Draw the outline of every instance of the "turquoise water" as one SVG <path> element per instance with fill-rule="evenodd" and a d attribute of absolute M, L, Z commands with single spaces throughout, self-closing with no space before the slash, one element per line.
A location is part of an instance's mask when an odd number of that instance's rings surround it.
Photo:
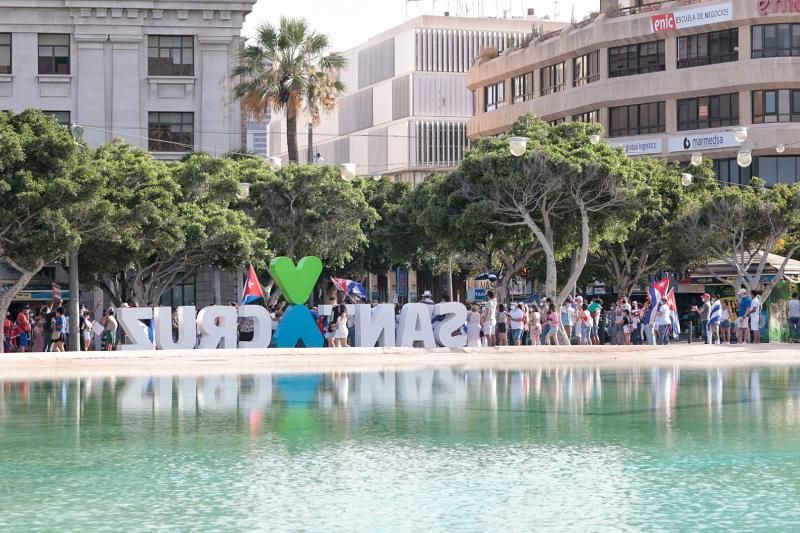
<path fill-rule="evenodd" d="M 614 370 L 545 368 L 527 371 L 467 371 L 451 369 L 352 374 L 87 379 L 59 381 L 0 381 L 0 531 L 553 531 L 798 530 L 800 524 L 800 369 L 656 369 Z"/>

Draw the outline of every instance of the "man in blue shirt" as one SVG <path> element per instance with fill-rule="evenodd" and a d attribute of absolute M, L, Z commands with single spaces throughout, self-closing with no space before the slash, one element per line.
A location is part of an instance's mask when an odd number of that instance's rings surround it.
<path fill-rule="evenodd" d="M 737 300 L 739 300 L 738 316 L 736 325 L 737 339 L 737 344 L 743 344 L 749 342 L 750 331 L 747 314 L 751 303 L 751 299 L 745 287 L 742 286 L 737 293 Z"/>

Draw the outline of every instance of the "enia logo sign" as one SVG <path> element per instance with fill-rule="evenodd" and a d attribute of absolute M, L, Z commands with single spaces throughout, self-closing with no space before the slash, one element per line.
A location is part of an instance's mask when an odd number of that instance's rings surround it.
<path fill-rule="evenodd" d="M 732 20 L 732 12 L 733 8 L 731 3 L 727 3 L 665 13 L 651 16 L 651 26 L 653 32 L 658 32 L 675 30 Z"/>
<path fill-rule="evenodd" d="M 800 13 L 800 0 L 756 0 L 755 4 L 757 12 L 762 16 L 766 16 L 770 13 L 789 13 L 793 12 Z"/>
<path fill-rule="evenodd" d="M 173 337 L 172 311 L 170 307 L 144 308 L 118 308 L 116 317 L 131 343 L 118 346 L 122 350 L 183 350 L 196 348 L 198 331 L 200 336 L 199 349 L 252 349 L 269 347 L 272 341 L 272 321 L 266 308 L 256 305 L 244 305 L 237 308 L 230 306 L 209 306 L 197 312 L 194 306 L 178 307 L 178 333 Z M 359 347 L 390 347 L 399 346 L 412 347 L 416 341 L 427 347 L 441 346 L 453 348 L 466 346 L 467 338 L 461 329 L 467 317 L 467 307 L 457 302 L 435 304 L 433 313 L 443 318 L 432 325 L 429 304 L 414 303 L 403 306 L 397 326 L 395 320 L 395 306 L 390 304 L 352 306 L 354 313 L 348 318 L 355 326 L 355 345 Z M 324 346 L 324 338 L 305 304 L 322 272 L 322 261 L 317 257 L 305 257 L 296 264 L 288 257 L 277 257 L 270 262 L 269 271 L 289 304 L 275 331 L 275 346 L 279 348 L 295 348 L 300 342 L 304 347 L 317 348 Z M 254 335 L 251 341 L 238 341 L 238 318 L 251 318 L 254 323 Z M 151 341 L 146 330 L 141 327 L 141 321 L 153 321 L 155 342 Z M 324 312 L 328 306 L 320 306 L 320 311 Z"/>

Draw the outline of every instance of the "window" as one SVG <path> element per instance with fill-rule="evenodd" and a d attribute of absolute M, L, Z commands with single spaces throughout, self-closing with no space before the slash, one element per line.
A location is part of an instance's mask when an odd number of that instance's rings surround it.
<path fill-rule="evenodd" d="M 449 167 L 457 166 L 464 157 L 464 153 L 469 146 L 469 140 L 466 133 L 466 124 L 459 122 L 418 121 L 414 128 L 416 132 L 416 159 L 413 164 L 428 165 L 435 165 Z"/>
<path fill-rule="evenodd" d="M 599 50 L 574 58 L 573 61 L 573 86 L 576 87 L 600 80 L 599 55 Z"/>
<path fill-rule="evenodd" d="M 564 62 L 559 63 L 542 68 L 540 72 L 541 82 L 541 96 L 563 91 L 565 88 L 564 73 Z"/>
<path fill-rule="evenodd" d="M 766 186 L 775 185 L 779 183 L 784 184 L 793 184 L 800 181 L 800 156 L 763 156 L 756 158 L 755 162 L 757 167 L 756 175 L 765 181 Z"/>
<path fill-rule="evenodd" d="M 548 120 L 548 125 L 551 126 L 555 126 L 561 124 L 565 122 L 565 118 L 563 117 L 561 118 L 556 119 L 549 121 Z"/>
<path fill-rule="evenodd" d="M 574 122 L 595 123 L 599 123 L 599 110 L 595 110 L 573 115 L 572 119 Z"/>
<path fill-rule="evenodd" d="M 51 111 L 43 110 L 42 113 L 51 115 L 59 124 L 67 126 L 71 125 L 71 117 L 69 111 Z"/>
<path fill-rule="evenodd" d="M 195 305 L 195 278 L 193 276 L 186 279 L 180 284 L 175 286 L 170 290 L 161 295 L 160 305 L 175 308 L 181 306 L 191 306 Z"/>
<path fill-rule="evenodd" d="M 609 136 L 613 137 L 620 136 L 628 136 L 655 133 L 663 133 L 665 129 L 666 106 L 664 102 L 655 102 L 642 104 L 609 108 Z"/>
<path fill-rule="evenodd" d="M 724 159 L 717 159 L 713 161 L 713 166 L 714 172 L 718 180 L 723 183 L 741 185 L 749 185 L 752 175 L 751 173 L 752 165 L 747 167 L 740 167 L 737 162 L 736 158 L 726 158 Z"/>
<path fill-rule="evenodd" d="M 683 68 L 734 61 L 738 61 L 738 28 L 682 37 L 678 37 L 678 68 Z"/>
<path fill-rule="evenodd" d="M 193 149 L 194 138 L 193 126 L 194 114 L 190 112 L 150 112 L 148 133 L 149 141 L 149 150 L 156 152 L 187 152 Z"/>
<path fill-rule="evenodd" d="M 773 57 L 800 56 L 800 24 L 771 24 L 769 25 L 760 25 L 752 26 L 752 52 L 751 54 L 753 59 Z"/>
<path fill-rule="evenodd" d="M 38 37 L 38 73 L 41 75 L 66 75 L 70 74 L 70 38 L 68 34 L 40 34 Z"/>
<path fill-rule="evenodd" d="M 150 35 L 148 39 L 148 75 L 155 76 L 194 76 L 194 38 L 190 36 L 170 36 Z"/>
<path fill-rule="evenodd" d="M 665 40 L 609 48 L 609 78 L 661 71 L 665 71 Z"/>
<path fill-rule="evenodd" d="M 517 103 L 526 101 L 532 99 L 534 95 L 533 76 L 533 72 L 528 73 L 511 78 L 513 103 Z"/>
<path fill-rule="evenodd" d="M 795 90 L 784 89 L 780 90 L 775 90 L 753 91 L 752 94 L 753 123 L 800 122 L 800 90 Z"/>
<path fill-rule="evenodd" d="M 0 74 L 11 74 L 12 70 L 11 55 L 11 33 L 0 33 Z"/>
<path fill-rule="evenodd" d="M 739 121 L 739 109 L 738 93 L 677 100 L 678 126 L 678 131 L 696 129 L 738 125 Z"/>
<path fill-rule="evenodd" d="M 504 83 L 503 81 L 484 87 L 484 110 L 488 112 L 504 107 Z"/>

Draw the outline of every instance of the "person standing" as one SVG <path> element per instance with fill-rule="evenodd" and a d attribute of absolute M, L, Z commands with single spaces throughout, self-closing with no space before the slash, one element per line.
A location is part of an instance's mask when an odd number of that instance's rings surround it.
<path fill-rule="evenodd" d="M 720 339 L 722 344 L 731 344 L 731 313 L 730 308 L 727 303 L 723 301 L 721 304 L 721 308 Z"/>
<path fill-rule="evenodd" d="M 103 342 L 105 351 L 112 351 L 115 349 L 117 329 L 118 329 L 118 323 L 115 317 L 113 308 L 109 308 L 105 313 L 104 336 Z"/>
<path fill-rule="evenodd" d="M 752 342 L 758 345 L 761 341 L 760 336 L 760 316 L 762 305 L 759 295 L 756 290 L 751 290 L 751 299 L 748 314 L 750 322 L 750 329 L 752 336 Z"/>
<path fill-rule="evenodd" d="M 652 304 L 650 296 L 647 296 L 642 311 L 642 330 L 645 344 L 650 345 L 655 345 L 656 343 L 655 327 L 656 309 L 651 310 Z"/>
<path fill-rule="evenodd" d="M 571 339 L 572 335 L 575 318 L 575 310 L 573 306 L 573 300 L 571 296 L 569 296 L 562 305 L 560 317 L 562 324 L 563 324 L 566 337 L 568 343 L 571 343 Z"/>
<path fill-rule="evenodd" d="M 631 313 L 628 309 L 623 309 L 623 322 L 622 326 L 623 338 L 623 345 L 631 345 L 632 326 Z"/>
<path fill-rule="evenodd" d="M 660 304 L 656 313 L 656 325 L 658 333 L 658 339 L 657 343 L 660 345 L 669 345 L 669 331 L 671 323 L 671 310 L 666 296 L 662 296 Z"/>
<path fill-rule="evenodd" d="M 511 339 L 513 345 L 517 346 L 521 346 L 525 319 L 525 314 L 522 303 L 518 303 L 509 314 L 510 319 Z"/>
<path fill-rule="evenodd" d="M 532 304 L 530 308 L 529 329 L 531 344 L 535 346 L 541 346 L 542 326 L 542 317 L 539 308 L 536 304 Z"/>
<path fill-rule="evenodd" d="M 708 328 L 711 307 L 710 302 L 710 295 L 706 293 L 701 296 L 702 304 L 700 307 L 696 306 L 692 306 L 692 310 L 697 313 L 700 319 L 700 329 L 702 333 L 705 345 L 710 343 Z"/>
<path fill-rule="evenodd" d="M 543 344 L 550 344 L 558 346 L 559 345 L 558 334 L 560 317 L 554 303 L 551 303 L 548 312 L 547 318 L 548 328 Z"/>
<path fill-rule="evenodd" d="M 52 334 L 53 346 L 53 352 L 65 352 L 64 347 L 66 332 L 66 320 L 63 307 L 58 307 L 56 310 L 56 314 L 54 322 Z"/>
<path fill-rule="evenodd" d="M 507 312 L 504 304 L 498 304 L 498 313 L 496 329 L 496 337 L 497 345 L 502 346 L 508 345 L 508 329 L 509 313 Z M 513 343 L 513 336 L 512 341 Z"/>
<path fill-rule="evenodd" d="M 467 347 L 481 348 L 481 316 L 478 305 L 473 304 L 467 318 Z"/>
<path fill-rule="evenodd" d="M 491 289 L 487 293 L 487 301 L 483 313 L 483 330 L 488 346 L 492 347 L 496 345 L 496 336 L 497 314 L 497 302 L 495 294 Z"/>
<path fill-rule="evenodd" d="M 789 342 L 800 342 L 800 300 L 798 300 L 798 293 L 793 291 L 791 298 L 787 304 L 787 312 L 789 323 Z"/>
<path fill-rule="evenodd" d="M 599 329 L 602 312 L 602 302 L 598 299 L 596 299 L 588 306 L 588 310 L 592 318 L 591 333 L 591 345 L 600 345 L 599 333 Z"/>
<path fill-rule="evenodd" d="M 18 352 L 24 352 L 29 351 L 31 331 L 31 326 L 29 317 L 30 307 L 27 303 L 17 315 L 17 325 L 19 329 L 18 346 Z"/>
<path fill-rule="evenodd" d="M 750 336 L 749 319 L 748 315 L 751 302 L 751 298 L 749 297 L 746 289 L 743 287 L 737 292 L 737 298 L 739 301 L 738 320 L 737 327 L 737 343 L 741 344 L 750 343 Z"/>
<path fill-rule="evenodd" d="M 348 326 L 348 318 L 346 306 L 343 304 L 339 304 L 334 311 L 332 322 L 335 326 L 334 333 L 334 347 L 348 347 L 348 337 L 349 333 Z"/>

